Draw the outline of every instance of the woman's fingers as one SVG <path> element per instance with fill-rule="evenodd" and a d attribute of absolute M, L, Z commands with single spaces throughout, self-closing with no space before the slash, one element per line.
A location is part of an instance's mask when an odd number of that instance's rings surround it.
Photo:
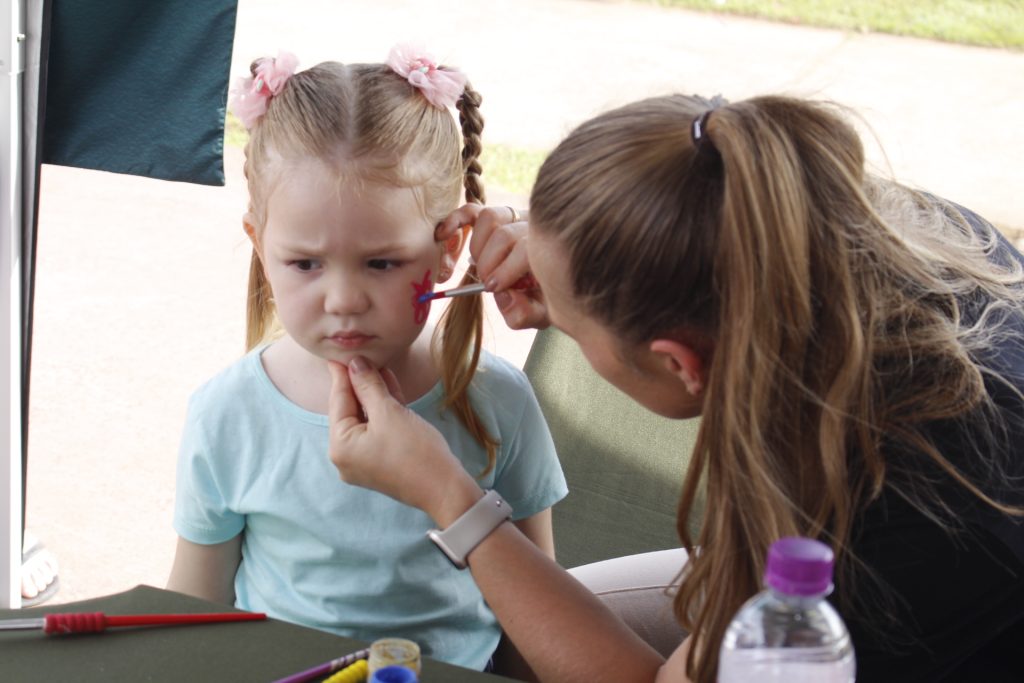
<path fill-rule="evenodd" d="M 371 421 L 387 407 L 386 403 L 395 399 L 383 376 L 364 358 L 358 356 L 349 361 L 348 372 L 350 385 L 358 404 L 362 406 L 367 421 Z M 392 373 L 392 380 L 396 390 L 400 392 Z"/>
<path fill-rule="evenodd" d="M 355 357 L 345 366 L 331 362 L 332 387 L 329 405 L 329 457 L 345 482 L 373 489 L 432 514 L 442 508 L 450 483 L 471 479 L 461 464 L 452 454 L 446 441 L 437 429 L 403 405 L 400 387 L 390 370 L 377 371 L 365 358 Z"/>
<path fill-rule="evenodd" d="M 495 294 L 495 301 L 508 327 L 515 330 L 532 328 L 537 329 L 546 329 L 550 324 L 542 290 L 537 289 L 527 290 L 506 289 Z"/>
<path fill-rule="evenodd" d="M 440 240 L 451 236 L 462 226 L 470 222 L 473 226 L 469 243 L 470 255 L 476 266 L 477 274 L 488 290 L 495 293 L 495 300 L 507 323 L 512 329 L 545 328 L 550 325 L 543 296 L 530 275 L 530 268 L 527 252 L 528 212 L 505 206 L 481 207 L 477 205 L 466 205 L 455 211 L 438 226 L 435 237 Z M 532 285 L 524 288 L 524 282 Z"/>
<path fill-rule="evenodd" d="M 527 237 L 519 239 L 500 265 L 493 271 L 488 282 L 495 293 L 495 302 L 510 329 L 525 329 L 529 328 L 544 329 L 550 325 L 545 300 L 542 291 L 532 277 L 522 278 L 523 273 L 530 273 L 526 247 Z"/>
<path fill-rule="evenodd" d="M 389 392 L 395 399 L 395 400 L 404 405 L 406 404 L 403 392 L 395 374 L 390 368 L 384 368 L 380 371 L 382 377 Z"/>
<path fill-rule="evenodd" d="M 527 238 L 525 234 L 526 223 L 507 225 L 500 232 L 496 232 L 477 265 L 477 271 L 483 281 L 487 284 L 490 291 L 496 292 L 513 287 L 521 288 L 523 276 L 531 273 L 526 248 Z M 520 235 L 518 226 L 522 226 Z"/>
<path fill-rule="evenodd" d="M 530 271 L 525 256 L 525 248 L 516 248 L 525 238 L 528 227 L 528 212 L 507 206 L 484 207 L 476 204 L 467 204 L 453 212 L 437 225 L 434 240 L 443 241 L 452 237 L 465 225 L 472 225 L 469 246 L 470 258 L 477 268 L 477 273 L 485 283 L 493 281 L 493 291 L 510 286 Z M 509 257 L 514 257 L 507 263 Z"/>
<path fill-rule="evenodd" d="M 515 223 L 498 222 L 492 217 L 509 211 L 504 207 L 497 207 L 492 214 L 482 211 L 478 224 L 482 229 L 474 229 L 470 241 L 469 250 L 476 262 L 476 270 L 483 282 L 490 285 L 489 289 L 495 291 L 510 287 L 530 270 L 526 257 L 525 244 L 527 225 L 523 220 Z"/>
<path fill-rule="evenodd" d="M 362 422 L 362 409 L 351 385 L 348 369 L 340 363 L 333 361 L 328 361 L 328 366 L 332 381 L 331 392 L 329 398 L 329 422 L 333 429 L 339 424 L 344 431 L 355 425 Z"/>
<path fill-rule="evenodd" d="M 435 241 L 443 242 L 455 235 L 463 226 L 470 225 L 475 225 L 478 216 L 485 207 L 479 204 L 467 204 L 458 208 L 450 214 L 435 227 Z"/>

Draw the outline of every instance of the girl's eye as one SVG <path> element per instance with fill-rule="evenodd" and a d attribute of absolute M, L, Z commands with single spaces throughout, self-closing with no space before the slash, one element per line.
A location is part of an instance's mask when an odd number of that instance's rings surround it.
<path fill-rule="evenodd" d="M 301 259 L 292 261 L 290 265 L 303 272 L 308 272 L 314 270 L 318 265 L 317 261 L 310 259 Z"/>
<path fill-rule="evenodd" d="M 369 268 L 376 270 L 389 270 L 398 266 L 397 262 L 385 259 L 370 259 L 368 263 Z"/>

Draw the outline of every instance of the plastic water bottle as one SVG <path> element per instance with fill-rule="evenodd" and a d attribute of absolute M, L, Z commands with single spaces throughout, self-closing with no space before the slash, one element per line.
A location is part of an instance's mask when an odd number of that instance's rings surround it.
<path fill-rule="evenodd" d="M 719 661 L 719 683 L 757 682 L 762 683 L 852 683 L 855 679 L 854 651 L 845 624 L 825 598 L 832 590 L 833 554 L 829 546 L 812 539 L 791 537 L 778 540 L 769 548 L 764 581 L 766 588 L 742 606 L 728 627 L 721 647 Z"/>

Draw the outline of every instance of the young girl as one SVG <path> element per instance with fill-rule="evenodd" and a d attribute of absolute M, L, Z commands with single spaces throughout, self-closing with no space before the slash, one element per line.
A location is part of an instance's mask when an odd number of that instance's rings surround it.
<path fill-rule="evenodd" d="M 513 509 L 515 523 L 544 553 L 554 556 L 549 507 L 565 495 L 566 487 L 548 432 L 525 376 L 509 364 L 481 351 L 482 307 L 478 296 L 452 300 L 432 340 L 424 330 L 429 308 L 419 297 L 451 277 L 468 229 L 441 243 L 434 240 L 434 226 L 458 205 L 463 184 L 468 202 L 484 201 L 480 180 L 480 98 L 459 71 L 436 65 L 427 55 L 396 47 L 385 65 L 324 63 L 296 74 L 293 55 L 258 61 L 234 108 L 250 132 L 245 165 L 251 202 L 242 222 L 254 248 L 249 287 L 247 355 L 199 389 L 191 399 L 179 460 L 175 527 L 180 536 L 168 588 L 365 640 L 395 635 L 416 640 L 426 655 L 481 670 L 499 642 L 500 628 L 468 573 L 457 571 L 427 537 L 431 519 L 382 495 L 342 483 L 327 456 L 330 362 L 347 363 L 357 353 L 387 372 L 393 386 L 409 400 L 409 409 L 438 428 L 469 474 L 484 487 L 497 490 Z M 462 132 L 448 110 L 458 106 Z"/>
<path fill-rule="evenodd" d="M 507 208 L 464 208 L 438 228 L 441 239 L 455 227 L 474 222 L 472 253 L 482 278 L 502 294 L 498 305 L 515 326 L 554 324 L 575 339 L 595 370 L 648 409 L 673 418 L 701 415 L 700 431 L 682 487 L 678 529 L 691 558 L 682 571 L 675 613 L 691 636 L 665 661 L 505 523 L 485 538 L 468 557 L 477 582 L 514 643 L 543 681 L 714 681 L 723 633 L 739 606 L 760 588 L 768 545 L 788 534 L 817 537 L 834 547 L 839 567 L 833 597 L 855 641 L 858 681 L 1024 681 L 1024 454 L 1024 258 L 987 223 L 961 207 L 868 174 L 858 134 L 833 106 L 778 95 L 719 105 L 678 94 L 636 102 L 596 117 L 577 128 L 545 160 L 532 191 L 527 239 Z M 482 494 L 424 425 L 395 409 L 377 373 L 355 358 L 335 389 L 349 399 L 332 432 L 332 458 L 347 481 L 375 488 L 424 510 L 445 529 Z M 506 289 L 528 268 L 539 282 L 542 298 Z M 702 487 L 706 499 L 699 535 L 691 537 L 687 522 Z M 449 496 L 440 503 L 427 494 L 442 486 Z"/>

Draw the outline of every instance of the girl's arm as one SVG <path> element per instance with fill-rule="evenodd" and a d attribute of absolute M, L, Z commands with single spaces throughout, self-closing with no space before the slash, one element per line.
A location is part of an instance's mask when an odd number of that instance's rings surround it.
<path fill-rule="evenodd" d="M 179 537 L 174 560 L 167 586 L 171 590 L 214 602 L 233 605 L 235 600 L 234 585 L 235 575 L 241 560 L 241 534 L 225 542 L 211 545 L 202 545 L 191 542 Z"/>
<path fill-rule="evenodd" d="M 555 560 L 555 553 L 551 509 L 547 508 L 527 518 L 513 522 L 522 534 L 548 556 Z"/>
<path fill-rule="evenodd" d="M 503 524 L 468 555 L 469 566 L 480 589 L 508 635 L 541 680 L 561 683 L 615 681 L 686 683 L 679 651 L 666 661 L 611 612 L 603 603 L 512 524 Z M 391 396 L 382 378 L 364 359 L 353 359 L 348 368 L 332 363 L 333 384 L 330 413 L 330 456 L 346 482 L 371 488 L 426 511 L 442 529 L 447 528 L 484 493 L 453 455 L 440 433 Z"/>

